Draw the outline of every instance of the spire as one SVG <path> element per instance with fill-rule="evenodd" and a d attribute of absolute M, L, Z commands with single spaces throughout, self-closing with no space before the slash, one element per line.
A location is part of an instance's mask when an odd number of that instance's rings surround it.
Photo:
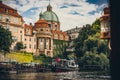
<path fill-rule="evenodd" d="M 42 13 L 42 10 L 39 15 L 39 19 L 44 19 L 44 17 Z"/>
<path fill-rule="evenodd" d="M 52 6 L 50 4 L 50 0 L 49 1 L 49 5 L 47 7 L 47 11 L 52 11 Z"/>

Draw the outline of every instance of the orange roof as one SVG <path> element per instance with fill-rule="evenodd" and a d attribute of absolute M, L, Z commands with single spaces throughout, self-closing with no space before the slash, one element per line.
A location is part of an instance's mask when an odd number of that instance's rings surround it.
<path fill-rule="evenodd" d="M 53 35 L 54 33 L 59 34 L 61 34 L 65 36 L 66 34 L 67 36 L 66 32 L 59 31 L 55 30 L 52 30 Z"/>
<path fill-rule="evenodd" d="M 43 23 L 47 23 L 47 21 L 45 20 L 39 20 L 35 23 L 41 23 L 39 24 Z"/>
<path fill-rule="evenodd" d="M 2 1 L 0 1 L 0 7 L 1 7 L 14 10 L 14 9 L 2 3 Z"/>
<path fill-rule="evenodd" d="M 47 28 L 48 26 L 48 24 L 46 20 L 39 20 L 35 23 L 35 27 L 43 27 Z"/>
<path fill-rule="evenodd" d="M 29 25 L 25 24 L 24 26 L 25 28 L 29 28 L 32 29 L 33 28 L 32 25 Z"/>
<path fill-rule="evenodd" d="M 4 13 L 14 16 L 23 18 L 22 17 L 22 16 L 19 15 L 17 11 L 17 10 L 14 9 L 9 6 L 6 5 L 1 2 L 3 1 L 0 1 L 0 13 Z M 22 19 L 21 19 L 21 21 L 25 21 Z M 8 12 L 5 11 L 8 10 Z"/>

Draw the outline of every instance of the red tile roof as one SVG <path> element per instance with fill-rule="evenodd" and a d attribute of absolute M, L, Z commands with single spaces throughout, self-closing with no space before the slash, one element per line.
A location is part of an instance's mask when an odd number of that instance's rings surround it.
<path fill-rule="evenodd" d="M 31 29 L 33 28 L 32 25 L 30 25 L 24 24 L 24 28 L 28 28 Z"/>
<path fill-rule="evenodd" d="M 0 13 L 4 13 L 10 15 L 18 17 L 21 17 L 21 21 L 24 21 L 22 17 L 17 11 L 17 10 L 14 9 L 9 6 L 6 5 L 1 2 L 3 1 L 0 1 Z M 5 11 L 8 10 L 8 12 Z"/>
<path fill-rule="evenodd" d="M 35 23 L 35 27 L 41 27 L 48 28 L 48 24 L 46 20 L 39 20 Z"/>

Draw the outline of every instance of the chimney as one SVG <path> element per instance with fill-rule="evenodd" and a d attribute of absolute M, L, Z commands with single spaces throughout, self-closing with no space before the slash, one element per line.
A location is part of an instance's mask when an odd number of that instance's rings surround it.
<path fill-rule="evenodd" d="M 32 23 L 29 23 L 30 26 L 32 26 Z"/>

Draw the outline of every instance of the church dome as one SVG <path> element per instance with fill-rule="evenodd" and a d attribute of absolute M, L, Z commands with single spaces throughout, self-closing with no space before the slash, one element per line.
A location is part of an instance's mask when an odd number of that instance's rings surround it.
<path fill-rule="evenodd" d="M 46 11 L 42 14 L 44 15 L 44 19 L 48 21 L 52 21 L 59 22 L 58 16 L 52 11 Z"/>
<path fill-rule="evenodd" d="M 43 18 L 48 21 L 52 21 L 59 22 L 59 19 L 57 15 L 55 15 L 57 14 L 52 11 L 52 6 L 49 4 L 47 7 L 47 12 L 46 10 L 43 14 Z M 40 17 L 41 17 L 41 16 L 40 15 Z"/>

